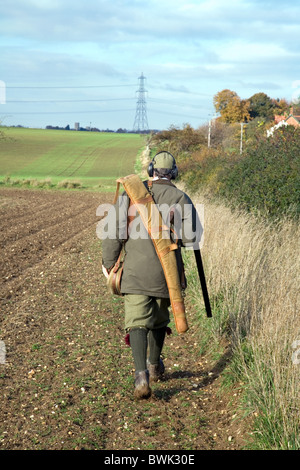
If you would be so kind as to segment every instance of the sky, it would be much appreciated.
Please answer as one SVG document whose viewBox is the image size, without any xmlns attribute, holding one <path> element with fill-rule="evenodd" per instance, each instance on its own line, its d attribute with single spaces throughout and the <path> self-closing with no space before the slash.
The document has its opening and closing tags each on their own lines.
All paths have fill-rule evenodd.
<svg viewBox="0 0 300 470">
<path fill-rule="evenodd" d="M 88 0 L 0 0 L 0 120 L 3 125 L 21 125 L 26 127 L 43 128 L 48 125 L 73 128 L 76 121 L 83 127 L 95 127 L 101 129 L 133 129 L 138 106 L 140 76 L 144 75 L 146 116 L 150 129 L 167 129 L 172 126 L 181 127 L 188 123 L 195 128 L 207 123 L 215 114 L 213 96 L 224 89 L 235 91 L 241 99 L 246 99 L 261 91 L 271 98 L 285 98 L 290 102 L 300 95 L 300 2 L 296 0 L 185 0 Z"/>
</svg>

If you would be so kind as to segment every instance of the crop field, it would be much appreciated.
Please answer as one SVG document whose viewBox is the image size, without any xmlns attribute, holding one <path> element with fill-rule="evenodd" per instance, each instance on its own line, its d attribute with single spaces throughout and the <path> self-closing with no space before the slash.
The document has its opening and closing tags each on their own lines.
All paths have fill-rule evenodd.
<svg viewBox="0 0 300 470">
<path fill-rule="evenodd" d="M 4 129 L 5 138 L 0 141 L 0 176 L 2 180 L 8 177 L 22 181 L 49 179 L 54 184 L 64 180 L 73 181 L 75 180 L 88 187 L 96 186 L 104 189 L 109 187 L 117 177 L 126 174 L 132 173 L 138 155 L 144 144 L 144 138 L 136 134 L 129 134 L 107 133 L 75 131 L 52 130 L 13 128 Z"/>
<path fill-rule="evenodd" d="M 5 359 L 0 354 L 0 386 L 2 391 L 0 409 L 0 448 L 7 450 L 73 449 L 130 450 L 239 449 L 243 443 L 239 427 L 232 419 L 235 409 L 217 395 L 221 366 L 204 359 L 197 347 L 197 314 L 190 315 L 190 334 L 184 338 L 177 335 L 171 322 L 173 333 L 166 340 L 164 355 L 166 379 L 153 386 L 152 398 L 145 403 L 136 402 L 133 397 L 134 371 L 130 348 L 125 343 L 123 300 L 109 295 L 101 268 L 101 242 L 96 236 L 97 208 L 100 204 L 112 202 L 113 196 L 108 190 L 115 189 L 115 178 L 132 173 L 141 159 L 145 140 L 137 135 L 22 129 L 8 129 L 0 145 L 1 179 L 10 178 L 10 184 L 0 186 L 0 212 L 2 224 L 0 237 L 2 273 L 0 287 L 0 349 L 5 344 Z M 56 189 L 59 181 L 77 179 L 85 183 L 81 191 L 68 191 L 31 189 L 34 185 L 23 183 L 27 179 L 34 181 L 50 178 Z"/>
<path fill-rule="evenodd" d="M 101 241 L 97 236 L 98 206 L 112 203 L 116 177 L 137 171 L 140 175 L 145 170 L 148 159 L 144 138 L 136 135 L 24 129 L 7 129 L 0 143 L 0 182 L 0 205 L 1 227 L 0 236 L 2 273 L 0 284 L 0 449 L 7 450 L 155 450 L 238 450 L 253 446 L 259 449 L 299 449 L 299 353 L 297 349 L 299 342 L 299 224 L 283 218 L 276 227 L 241 211 L 236 213 L 222 203 L 213 202 L 200 193 L 193 195 L 194 202 L 205 204 L 205 231 L 203 256 L 213 312 L 211 320 L 206 318 L 194 259 L 189 251 L 183 253 L 188 283 L 185 300 L 190 330 L 184 335 L 177 335 L 171 314 L 172 335 L 166 337 L 163 354 L 166 371 L 164 379 L 153 385 L 151 399 L 137 403 L 133 396 L 134 372 L 131 350 L 125 342 L 123 299 L 109 294 L 101 268 Z M 59 183 L 73 179 L 84 183 L 79 191 L 59 191 Z M 50 178 L 53 184 L 43 187 L 25 182 L 27 178 L 31 183 Z"/>
</svg>

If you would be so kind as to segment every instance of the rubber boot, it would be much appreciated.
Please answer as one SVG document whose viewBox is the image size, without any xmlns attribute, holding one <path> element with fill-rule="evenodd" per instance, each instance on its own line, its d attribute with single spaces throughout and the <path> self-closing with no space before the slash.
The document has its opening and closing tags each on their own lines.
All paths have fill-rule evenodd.
<svg viewBox="0 0 300 470">
<path fill-rule="evenodd" d="M 147 367 L 149 371 L 150 377 L 150 382 L 156 382 L 162 379 L 165 369 L 163 362 L 161 358 L 161 353 L 163 348 L 166 331 L 166 327 L 162 327 L 164 328 L 150 330 L 148 336 L 149 348 L 150 352 L 149 357 L 147 361 Z"/>
<path fill-rule="evenodd" d="M 150 383 L 160 381 L 158 380 L 162 380 L 164 375 L 165 369 L 162 359 L 160 358 L 158 364 L 150 364 L 149 360 L 147 360 L 147 365 L 149 372 L 149 377 Z"/>
<path fill-rule="evenodd" d="M 149 374 L 148 370 L 143 370 L 145 371 L 140 371 L 135 373 L 135 386 L 134 395 L 136 399 L 146 399 L 150 397 L 152 392 L 150 387 L 149 384 Z"/>
</svg>

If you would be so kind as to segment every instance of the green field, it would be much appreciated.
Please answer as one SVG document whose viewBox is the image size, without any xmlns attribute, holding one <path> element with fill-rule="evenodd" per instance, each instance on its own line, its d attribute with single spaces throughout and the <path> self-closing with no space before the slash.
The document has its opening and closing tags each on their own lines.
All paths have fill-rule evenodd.
<svg viewBox="0 0 300 470">
<path fill-rule="evenodd" d="M 2 128 L 5 138 L 0 140 L 0 177 L 2 181 L 10 179 L 14 184 L 18 182 L 49 180 L 54 186 L 63 181 L 76 181 L 87 187 L 101 187 L 108 189 L 113 186 L 116 178 L 134 172 L 134 168 L 137 158 L 145 144 L 144 137 L 136 134 L 103 133 L 93 132 L 13 128 Z"/>
</svg>

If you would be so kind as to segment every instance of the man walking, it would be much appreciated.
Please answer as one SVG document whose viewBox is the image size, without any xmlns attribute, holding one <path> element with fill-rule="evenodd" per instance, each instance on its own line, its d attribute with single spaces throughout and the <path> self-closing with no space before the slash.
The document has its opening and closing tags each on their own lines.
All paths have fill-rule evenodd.
<svg viewBox="0 0 300 470">
<path fill-rule="evenodd" d="M 108 275 L 118 258 L 123 246 L 125 250 L 125 255 L 121 285 L 121 292 L 124 297 L 125 317 L 125 330 L 129 335 L 135 369 L 135 387 L 134 396 L 138 399 L 151 397 L 150 383 L 161 379 L 164 373 L 164 366 L 161 356 L 166 334 L 166 328 L 170 320 L 169 316 L 170 296 L 164 270 L 152 240 L 137 211 L 135 211 L 126 192 L 120 198 L 108 215 L 108 223 L 110 227 L 110 236 L 104 239 L 102 243 L 102 260 L 104 274 Z M 178 176 L 178 171 L 174 157 L 168 152 L 163 151 L 155 155 L 148 168 L 148 173 L 151 179 L 143 182 L 154 200 L 162 215 L 164 223 L 169 229 L 169 235 L 177 246 L 175 251 L 178 273 L 182 289 L 186 288 L 186 283 L 181 255 L 181 246 L 187 247 L 199 244 L 202 232 L 200 222 L 195 208 L 190 198 L 171 182 Z"/>
</svg>

